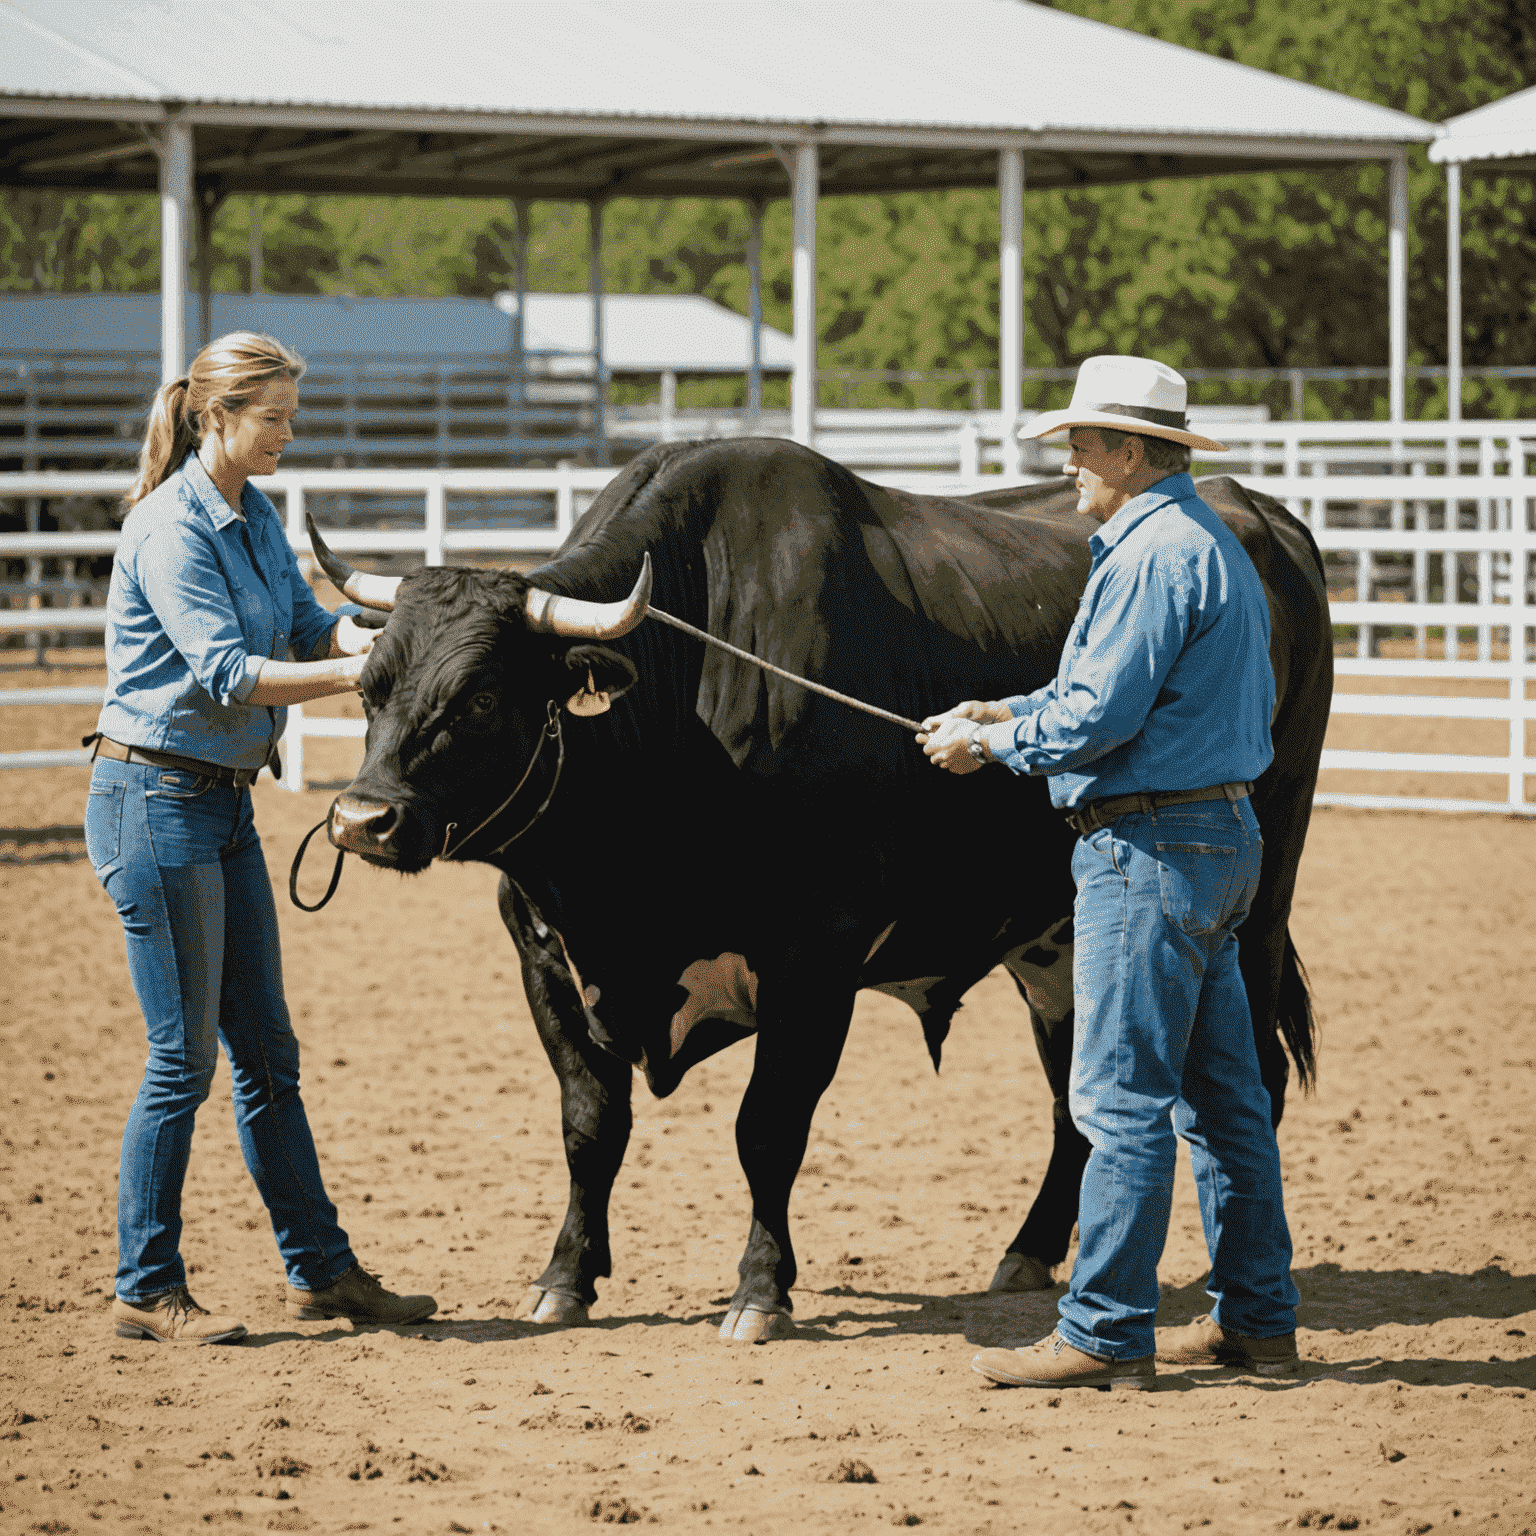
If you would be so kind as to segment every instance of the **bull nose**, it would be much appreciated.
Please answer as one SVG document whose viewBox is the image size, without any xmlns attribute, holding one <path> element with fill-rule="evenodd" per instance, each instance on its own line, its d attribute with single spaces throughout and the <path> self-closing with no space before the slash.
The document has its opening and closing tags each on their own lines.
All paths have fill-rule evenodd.
<svg viewBox="0 0 1536 1536">
<path fill-rule="evenodd" d="M 393 840 L 399 825 L 399 818 L 394 807 L 386 803 L 343 793 L 333 804 L 330 821 L 329 838 L 334 846 L 377 857 L 393 857 L 396 853 Z"/>
</svg>

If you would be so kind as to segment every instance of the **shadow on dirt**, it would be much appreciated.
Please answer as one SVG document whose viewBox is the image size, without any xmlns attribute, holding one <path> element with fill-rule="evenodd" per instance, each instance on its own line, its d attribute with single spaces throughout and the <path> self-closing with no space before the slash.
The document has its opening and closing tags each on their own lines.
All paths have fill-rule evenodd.
<svg viewBox="0 0 1536 1536">
<path fill-rule="evenodd" d="M 846 1342 L 905 1335 L 953 1341 L 964 1347 L 1012 1346 L 1044 1337 L 1055 1327 L 1062 1284 L 1043 1291 L 994 1295 L 982 1292 L 940 1296 L 839 1286 L 797 1296 L 796 1335 L 778 1343 Z M 1347 1271 L 1331 1263 L 1294 1272 L 1302 1300 L 1298 1315 L 1302 1330 L 1343 1336 L 1391 1324 L 1414 1326 L 1470 1318 L 1503 1320 L 1536 1310 L 1536 1276 L 1515 1276 L 1493 1266 L 1465 1276 L 1442 1271 Z M 1159 1377 L 1164 1390 L 1192 1390 L 1246 1380 L 1267 1390 L 1287 1390 L 1323 1378 L 1367 1385 L 1391 1380 L 1416 1385 L 1536 1389 L 1536 1358 L 1521 1358 L 1527 1342 L 1521 1334 L 1507 1340 L 1512 1359 L 1452 1360 L 1424 1357 L 1390 1359 L 1373 1354 L 1347 1360 L 1307 1361 L 1299 1378 L 1269 1381 L 1224 1368 L 1195 1369 Z M 303 1339 L 341 1341 L 383 1331 L 426 1342 L 504 1343 L 541 1336 L 557 1329 L 513 1317 L 495 1316 L 439 1318 L 401 1328 L 372 1327 L 277 1330 L 248 1336 L 242 1347 L 251 1348 Z M 700 1327 L 711 1336 L 725 1314 L 723 1305 L 705 1310 L 596 1316 L 583 1328 L 598 1334 L 633 1327 Z M 1203 1280 L 1164 1292 L 1157 1317 L 1158 1326 L 1179 1326 L 1211 1308 Z"/>
<path fill-rule="evenodd" d="M 1495 1265 L 1465 1275 L 1445 1271 L 1347 1270 L 1336 1264 L 1325 1263 L 1292 1271 L 1301 1298 L 1297 1321 L 1303 1329 L 1349 1331 L 1393 1324 L 1413 1326 L 1463 1318 L 1504 1319 L 1536 1310 L 1536 1275 L 1512 1275 Z M 1212 1307 L 1202 1281 L 1164 1292 L 1156 1321 L 1163 1326 L 1185 1324 Z"/>
</svg>

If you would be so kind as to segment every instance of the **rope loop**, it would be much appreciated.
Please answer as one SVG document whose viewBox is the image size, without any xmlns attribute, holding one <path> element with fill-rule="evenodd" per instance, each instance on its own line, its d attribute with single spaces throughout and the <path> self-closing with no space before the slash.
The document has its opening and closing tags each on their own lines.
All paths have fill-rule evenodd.
<svg viewBox="0 0 1536 1536">
<path fill-rule="evenodd" d="M 288 885 L 290 898 L 293 904 L 301 910 L 310 913 L 320 910 L 327 905 L 338 887 L 346 850 L 339 848 L 329 885 L 321 899 L 313 905 L 305 904 L 300 898 L 297 891 L 298 876 L 308 845 L 315 833 L 328 825 L 329 815 L 311 828 L 301 841 L 291 866 Z"/>
</svg>

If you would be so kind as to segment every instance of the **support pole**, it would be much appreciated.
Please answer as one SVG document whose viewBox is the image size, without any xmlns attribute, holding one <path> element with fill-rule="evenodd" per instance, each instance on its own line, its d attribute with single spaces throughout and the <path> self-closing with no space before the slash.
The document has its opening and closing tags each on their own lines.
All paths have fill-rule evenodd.
<svg viewBox="0 0 1536 1536">
<path fill-rule="evenodd" d="M 1461 166 L 1455 161 L 1446 164 L 1447 184 L 1447 420 L 1461 421 L 1462 412 L 1463 328 L 1461 274 Z"/>
<path fill-rule="evenodd" d="M 749 224 L 746 257 L 749 282 L 748 300 L 751 353 L 747 387 L 748 428 L 754 432 L 758 429 L 762 408 L 762 258 L 761 247 L 762 227 L 765 205 L 759 198 L 748 202 Z"/>
<path fill-rule="evenodd" d="M 167 123 L 163 137 L 156 142 L 161 218 L 161 384 L 176 380 L 185 369 L 185 309 L 188 273 L 188 238 L 192 207 L 193 148 L 190 125 L 175 119 Z"/>
<path fill-rule="evenodd" d="M 250 253 L 250 273 L 249 292 L 254 295 L 261 293 L 263 289 L 262 202 L 260 196 L 253 196 L 249 199 Z"/>
<path fill-rule="evenodd" d="M 525 199 L 513 199 L 515 233 L 514 242 L 514 277 L 517 307 L 512 324 L 512 346 L 517 355 L 519 367 L 526 371 L 523 362 L 526 340 L 525 320 L 528 297 L 527 250 L 531 219 L 531 203 Z"/>
<path fill-rule="evenodd" d="M 599 199 L 589 203 L 590 259 L 590 277 L 592 304 L 592 342 L 595 370 L 594 429 L 594 459 L 599 466 L 607 466 L 610 462 L 606 425 L 606 393 L 607 373 L 604 356 L 603 311 L 603 258 L 602 235 L 604 205 Z"/>
<path fill-rule="evenodd" d="M 1393 154 L 1389 164 L 1389 331 L 1390 419 L 1397 423 L 1406 419 L 1407 318 L 1407 268 L 1409 219 L 1407 158 L 1404 151 Z"/>
<path fill-rule="evenodd" d="M 817 199 L 819 188 L 819 150 L 815 143 L 800 143 L 793 148 L 793 368 L 791 393 L 792 438 L 807 446 L 814 446 L 817 381 L 817 300 L 816 289 Z"/>
<path fill-rule="evenodd" d="M 224 198 L 212 188 L 204 187 L 197 190 L 196 198 L 197 222 L 196 267 L 198 278 L 199 306 L 199 347 L 206 347 L 212 339 L 212 230 L 215 216 Z"/>
<path fill-rule="evenodd" d="M 999 306 L 1000 430 L 1003 474 L 1016 477 L 1022 468 L 1021 445 L 1017 436 L 1022 400 L 1023 334 L 1022 257 L 1024 160 L 1021 148 L 1002 149 L 999 156 L 1000 280 Z"/>
<path fill-rule="evenodd" d="M 513 440 L 509 463 L 516 464 L 526 451 L 524 441 L 529 436 L 527 337 L 526 319 L 528 300 L 527 249 L 531 226 L 531 203 L 525 199 L 513 199 L 514 233 L 514 277 L 516 308 L 511 324 L 509 366 L 509 408 L 511 436 Z"/>
</svg>

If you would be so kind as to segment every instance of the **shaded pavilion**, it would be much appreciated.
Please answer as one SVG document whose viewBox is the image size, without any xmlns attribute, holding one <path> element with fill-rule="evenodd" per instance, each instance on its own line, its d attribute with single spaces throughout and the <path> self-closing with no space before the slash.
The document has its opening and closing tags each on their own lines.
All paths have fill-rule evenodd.
<svg viewBox="0 0 1536 1536">
<path fill-rule="evenodd" d="M 1447 121 L 1428 154 L 1431 161 L 1445 165 L 1447 177 L 1447 359 L 1449 420 L 1461 420 L 1463 373 L 1462 345 L 1463 333 L 1461 277 L 1461 167 L 1493 174 L 1523 173 L 1536 176 L 1536 85 Z"/>
<path fill-rule="evenodd" d="M 838 0 L 763 0 L 739 9 L 707 0 L 568 0 L 538 7 L 410 0 L 254 0 L 235 8 L 185 0 L 8 0 L 0 19 L 0 186 L 160 193 L 162 212 L 162 369 L 172 379 L 185 367 L 185 268 L 194 220 L 205 232 L 217 203 L 233 193 L 482 196 L 510 201 L 519 218 L 519 288 L 530 201 L 585 201 L 591 211 L 594 350 L 602 356 L 602 205 L 612 197 L 740 197 L 753 211 L 749 256 L 754 331 L 760 322 L 760 225 L 766 201 L 793 199 L 793 434 L 804 443 L 814 438 L 817 196 L 996 187 L 999 199 L 1001 419 L 1018 418 L 1023 368 L 1024 187 L 1077 187 L 1380 160 L 1388 164 L 1388 290 L 1392 418 L 1403 419 L 1406 403 L 1407 150 L 1435 138 L 1435 126 L 1389 108 L 1021 0 Z"/>
</svg>

